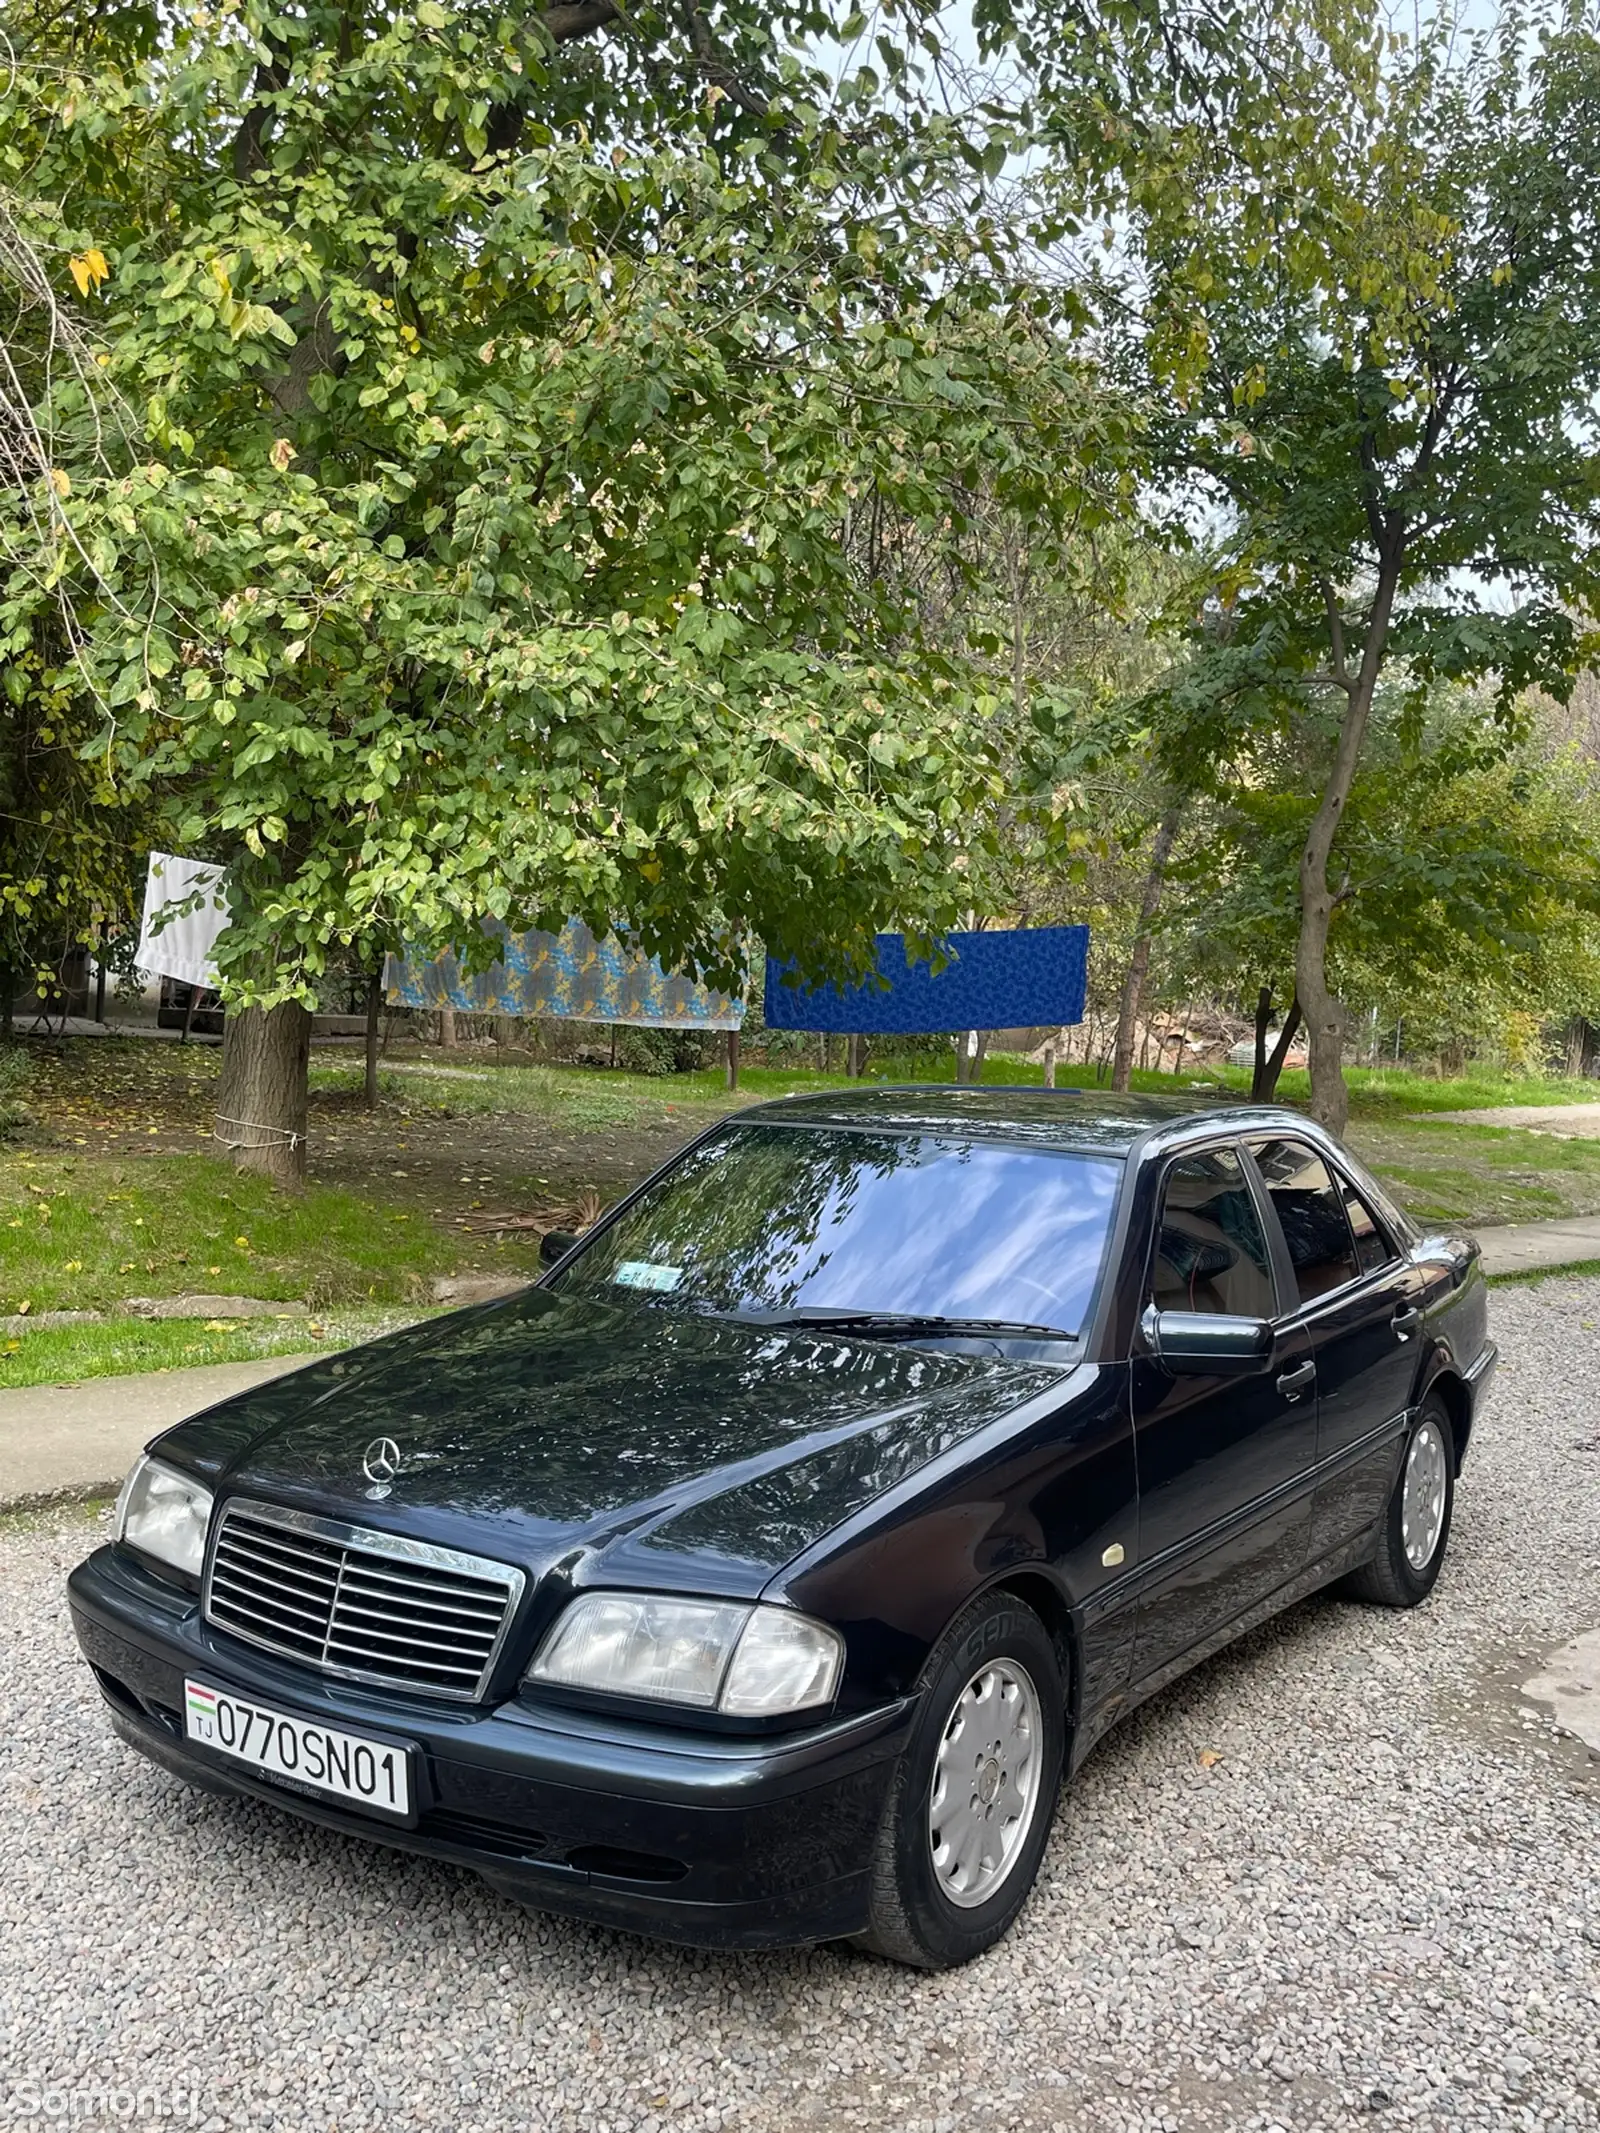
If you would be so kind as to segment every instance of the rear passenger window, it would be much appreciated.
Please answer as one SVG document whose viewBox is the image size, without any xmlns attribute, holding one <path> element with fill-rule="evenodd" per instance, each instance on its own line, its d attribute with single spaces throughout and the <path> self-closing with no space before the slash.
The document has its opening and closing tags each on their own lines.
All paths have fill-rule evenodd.
<svg viewBox="0 0 1600 2133">
<path fill-rule="evenodd" d="M 1252 1144 L 1252 1151 L 1282 1228 L 1297 1281 L 1301 1304 L 1309 1303 L 1357 1278 L 1358 1265 L 1342 1196 L 1322 1161 L 1307 1146 L 1287 1140 L 1269 1140 Z"/>
<path fill-rule="evenodd" d="M 1262 1224 L 1239 1158 L 1232 1149 L 1219 1149 L 1183 1159 L 1170 1170 L 1164 1189 L 1152 1283 L 1152 1300 L 1158 1310 L 1181 1310 L 1269 1318 L 1277 1311 L 1270 1259 Z"/>
<path fill-rule="evenodd" d="M 1382 1227 L 1355 1188 L 1347 1180 L 1340 1178 L 1345 1210 L 1351 1230 L 1358 1265 L 1363 1273 L 1374 1271 L 1386 1264 L 1396 1255 Z"/>
</svg>

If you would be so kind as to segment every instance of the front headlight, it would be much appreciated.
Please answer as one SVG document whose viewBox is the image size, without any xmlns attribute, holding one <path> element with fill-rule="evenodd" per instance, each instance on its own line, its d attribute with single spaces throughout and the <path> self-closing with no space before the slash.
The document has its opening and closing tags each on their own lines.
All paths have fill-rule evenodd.
<svg viewBox="0 0 1600 2133">
<path fill-rule="evenodd" d="M 205 1487 L 146 1455 L 141 1455 L 128 1475 L 117 1501 L 114 1538 L 179 1570 L 200 1576 L 213 1497 Z"/>
<path fill-rule="evenodd" d="M 620 1593 L 593 1593 L 574 1600 L 556 1623 L 529 1668 L 528 1681 L 625 1696 L 641 1697 L 746 1717 L 773 1716 L 830 1702 L 844 1661 L 842 1641 L 830 1628 L 782 1608 Z"/>
</svg>

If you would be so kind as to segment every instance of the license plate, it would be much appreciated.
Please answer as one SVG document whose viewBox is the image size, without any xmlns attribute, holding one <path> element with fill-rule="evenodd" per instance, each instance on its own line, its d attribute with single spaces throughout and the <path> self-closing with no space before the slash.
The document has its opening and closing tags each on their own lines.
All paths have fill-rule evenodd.
<svg viewBox="0 0 1600 2133">
<path fill-rule="evenodd" d="M 404 1747 L 296 1718 L 193 1680 L 185 1680 L 185 1732 L 188 1739 L 270 1776 L 292 1789 L 345 1801 L 369 1812 L 390 1817 L 411 1816 L 410 1755 Z"/>
</svg>

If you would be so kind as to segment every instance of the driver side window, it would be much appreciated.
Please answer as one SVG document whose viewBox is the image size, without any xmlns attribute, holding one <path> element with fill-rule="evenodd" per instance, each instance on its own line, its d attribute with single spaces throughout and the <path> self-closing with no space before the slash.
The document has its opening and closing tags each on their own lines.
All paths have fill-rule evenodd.
<svg viewBox="0 0 1600 2133">
<path fill-rule="evenodd" d="M 1278 1311 L 1269 1254 L 1258 1210 L 1236 1153 L 1221 1147 L 1179 1160 L 1167 1174 L 1158 1226 L 1151 1294 L 1156 1309 L 1273 1318 Z"/>
</svg>

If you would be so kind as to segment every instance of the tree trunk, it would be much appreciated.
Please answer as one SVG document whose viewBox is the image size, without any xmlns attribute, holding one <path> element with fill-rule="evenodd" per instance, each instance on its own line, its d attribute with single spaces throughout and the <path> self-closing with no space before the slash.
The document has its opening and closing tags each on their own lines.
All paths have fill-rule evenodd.
<svg viewBox="0 0 1600 2133">
<path fill-rule="evenodd" d="M 1277 1040 L 1270 1055 L 1260 1059 L 1252 1085 L 1252 1100 L 1264 1102 L 1273 1102 L 1284 1061 L 1302 1020 L 1297 994 L 1292 998 Z"/>
<path fill-rule="evenodd" d="M 1056 1085 L 1057 1045 L 1054 1040 L 1046 1041 L 1044 1049 L 1043 1068 L 1043 1086 L 1049 1089 L 1054 1089 Z"/>
<path fill-rule="evenodd" d="M 975 1042 L 969 1069 L 969 1082 L 975 1085 L 980 1084 L 991 1033 L 985 1030 L 974 1033 Z"/>
<path fill-rule="evenodd" d="M 1154 921 L 1160 906 L 1165 873 L 1179 824 L 1182 805 L 1175 799 L 1170 801 L 1158 825 L 1144 888 L 1139 922 L 1120 1003 L 1111 1082 L 1112 1090 L 1124 1093 L 1130 1088 L 1135 1032 L 1149 959 Z"/>
<path fill-rule="evenodd" d="M 381 974 L 374 973 L 369 977 L 366 1010 L 365 1045 L 364 1104 L 368 1110 L 376 1109 L 378 1098 L 378 1047 L 380 1016 L 383 994 Z"/>
<path fill-rule="evenodd" d="M 954 1047 L 955 1059 L 955 1081 L 958 1086 L 965 1085 L 968 1079 L 970 1053 L 974 1032 L 963 1030 L 957 1033 Z"/>
<path fill-rule="evenodd" d="M 298 1001 L 269 1008 L 249 1007 L 226 1015 L 216 1137 L 233 1151 L 236 1170 L 267 1176 L 280 1184 L 298 1188 L 305 1177 L 310 1014 Z"/>
<path fill-rule="evenodd" d="M 439 1041 L 441 1048 L 450 1049 L 456 1048 L 457 1040 L 455 1010 L 447 1005 L 439 1009 Z"/>
<path fill-rule="evenodd" d="M 1181 1073 L 1189 1045 L 1193 1019 L 1193 1002 L 1186 1002 L 1183 1028 L 1177 1039 L 1172 1073 L 1175 1078 Z"/>
<path fill-rule="evenodd" d="M 1251 1089 L 1252 1100 L 1265 1100 L 1267 1061 L 1266 1037 L 1270 1026 L 1273 988 L 1270 984 L 1264 984 L 1259 989 L 1254 1020 L 1254 1052 Z"/>
<path fill-rule="evenodd" d="M 739 1084 L 740 1053 L 741 1049 L 740 1032 L 736 1029 L 726 1032 L 726 1086 L 731 1091 L 737 1091 Z"/>
<path fill-rule="evenodd" d="M 1357 769 L 1382 662 L 1403 553 L 1403 538 L 1389 529 L 1381 540 L 1379 568 L 1359 670 L 1352 676 L 1346 668 L 1343 623 L 1332 588 L 1326 588 L 1333 676 L 1345 693 L 1346 704 L 1330 775 L 1306 838 L 1299 869 L 1301 920 L 1296 959 L 1296 991 L 1308 1032 L 1312 1116 L 1332 1133 L 1342 1133 L 1348 1118 L 1348 1093 L 1343 1077 L 1344 1009 L 1328 987 L 1326 970 L 1329 930 L 1337 898 L 1328 885 L 1328 861 Z"/>
</svg>

